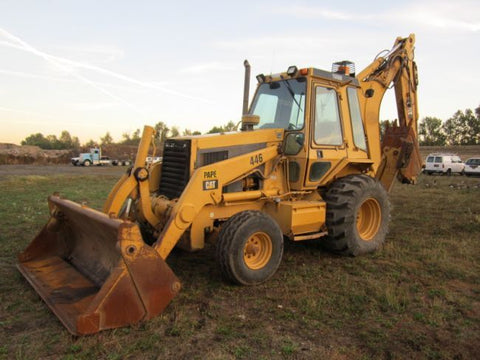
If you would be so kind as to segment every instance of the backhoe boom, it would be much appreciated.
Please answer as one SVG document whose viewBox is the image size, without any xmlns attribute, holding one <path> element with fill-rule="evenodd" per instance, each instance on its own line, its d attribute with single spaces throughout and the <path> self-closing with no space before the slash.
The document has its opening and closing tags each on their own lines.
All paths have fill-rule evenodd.
<svg viewBox="0 0 480 360">
<path fill-rule="evenodd" d="M 366 100 L 363 104 L 363 114 L 366 124 L 366 131 L 369 142 L 369 151 L 376 168 L 376 178 L 382 182 L 386 189 L 390 189 L 396 176 L 403 182 L 415 182 L 421 167 L 421 160 L 418 145 L 417 125 L 418 119 L 417 89 L 418 81 L 416 64 L 413 60 L 415 37 L 412 33 L 408 38 L 397 38 L 393 47 L 385 56 L 376 58 L 370 65 L 357 75 L 361 88 L 362 95 L 366 96 Z M 394 87 L 397 106 L 398 124 L 387 128 L 382 142 L 378 136 L 380 107 L 384 94 L 390 87 Z"/>
</svg>

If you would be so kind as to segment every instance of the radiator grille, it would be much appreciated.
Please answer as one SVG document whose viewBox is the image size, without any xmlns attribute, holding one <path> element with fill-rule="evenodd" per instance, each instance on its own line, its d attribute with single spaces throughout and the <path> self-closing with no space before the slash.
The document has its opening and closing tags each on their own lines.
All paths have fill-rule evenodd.
<svg viewBox="0 0 480 360">
<path fill-rule="evenodd" d="M 162 170 L 160 184 L 158 193 L 172 199 L 180 197 L 189 180 L 190 150 L 191 149 L 190 140 L 175 140 L 166 140 L 163 155 Z"/>
</svg>

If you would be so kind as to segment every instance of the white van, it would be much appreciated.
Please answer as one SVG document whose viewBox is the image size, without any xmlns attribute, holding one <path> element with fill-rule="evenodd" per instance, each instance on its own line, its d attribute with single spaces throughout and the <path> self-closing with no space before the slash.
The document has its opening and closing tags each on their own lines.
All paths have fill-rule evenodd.
<svg viewBox="0 0 480 360">
<path fill-rule="evenodd" d="M 443 174 L 450 175 L 455 173 L 462 174 L 464 169 L 464 165 L 460 157 L 454 154 L 436 153 L 427 156 L 426 161 L 424 172 L 428 175 L 435 173 L 439 173 Z"/>
<path fill-rule="evenodd" d="M 468 176 L 473 176 L 475 175 L 480 176 L 480 157 L 469 158 L 465 163 L 464 174 Z"/>
</svg>

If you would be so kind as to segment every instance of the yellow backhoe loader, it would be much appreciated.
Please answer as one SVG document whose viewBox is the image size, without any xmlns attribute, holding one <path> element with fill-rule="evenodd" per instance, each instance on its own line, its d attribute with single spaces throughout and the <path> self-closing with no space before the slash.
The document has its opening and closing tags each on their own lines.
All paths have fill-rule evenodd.
<svg viewBox="0 0 480 360">
<path fill-rule="evenodd" d="M 165 261 L 175 246 L 191 251 L 201 250 L 208 235 L 219 230 L 215 253 L 222 273 L 227 280 L 238 284 L 253 285 L 264 282 L 275 273 L 281 262 L 284 238 L 295 241 L 316 239 L 334 252 L 353 256 L 374 251 L 385 241 L 391 209 L 387 195 L 396 177 L 402 182 L 413 183 L 421 167 L 417 138 L 417 70 L 414 60 L 414 34 L 406 38 L 397 38 L 392 49 L 378 55 L 370 65 L 356 76 L 353 63 L 346 61 L 335 63 L 331 71 L 292 66 L 284 73 L 257 76 L 258 84 L 252 103 L 248 109 L 249 65 L 246 61 L 244 108 L 241 131 L 166 139 L 161 163 L 145 165 L 155 134 L 153 127 L 145 127 L 134 164 L 112 189 L 101 212 L 52 195 L 48 201 L 51 217 L 37 236 L 19 256 L 18 269 L 72 334 L 89 334 L 150 319 L 162 312 L 182 286 Z M 389 87 L 394 87 L 398 111 L 398 124 L 387 128 L 382 141 L 379 129 L 379 109 L 384 94 Z"/>
</svg>

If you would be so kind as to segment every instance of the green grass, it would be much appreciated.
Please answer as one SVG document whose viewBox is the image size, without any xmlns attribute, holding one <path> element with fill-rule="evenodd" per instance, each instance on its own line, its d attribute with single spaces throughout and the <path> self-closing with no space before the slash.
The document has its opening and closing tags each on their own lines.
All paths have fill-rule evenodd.
<svg viewBox="0 0 480 360">
<path fill-rule="evenodd" d="M 48 219 L 46 197 L 55 191 L 77 202 L 87 201 L 90 207 L 99 208 L 116 180 L 116 176 L 54 175 L 13 177 L 0 181 L 0 279 L 0 359 L 21 359 L 44 358 L 77 359 L 173 358 L 184 359 L 323 359 L 372 359 L 469 359 L 477 357 L 480 327 L 480 179 L 457 177 L 421 177 L 418 186 L 395 185 L 391 195 L 393 208 L 391 225 L 385 246 L 375 254 L 357 258 L 343 258 L 323 251 L 318 242 L 286 243 L 283 261 L 277 274 L 267 283 L 254 287 L 242 287 L 225 284 L 215 263 L 214 244 L 209 242 L 203 252 L 192 254 L 174 251 L 167 261 L 183 284 L 183 289 L 162 314 L 148 322 L 80 338 L 71 337 L 15 268 L 16 256 L 32 239 Z"/>
</svg>

